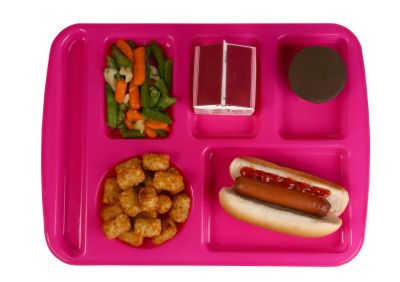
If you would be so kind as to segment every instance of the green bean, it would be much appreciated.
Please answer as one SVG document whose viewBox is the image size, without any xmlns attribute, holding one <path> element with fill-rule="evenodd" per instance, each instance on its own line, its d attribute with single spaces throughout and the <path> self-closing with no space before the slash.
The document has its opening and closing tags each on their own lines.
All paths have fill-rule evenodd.
<svg viewBox="0 0 400 282">
<path fill-rule="evenodd" d="M 164 110 L 171 106 L 172 105 L 176 103 L 176 98 L 172 98 L 168 96 L 164 95 L 162 96 L 161 96 L 157 104 L 157 108 L 161 109 L 159 110 Z"/>
<path fill-rule="evenodd" d="M 165 59 L 162 48 L 154 41 L 150 42 L 152 53 L 157 61 L 159 74 L 161 78 L 164 78 L 164 69 Z"/>
<path fill-rule="evenodd" d="M 146 80 L 149 81 L 150 81 L 150 73 L 151 73 L 149 60 L 146 59 Z"/>
<path fill-rule="evenodd" d="M 150 97 L 149 106 L 150 108 L 156 106 L 161 95 L 161 94 L 157 89 L 153 88 L 150 93 Z"/>
<path fill-rule="evenodd" d="M 117 119 L 117 127 L 120 128 L 122 126 L 124 126 L 125 112 L 121 110 L 118 110 Z"/>
<path fill-rule="evenodd" d="M 122 104 L 118 104 L 120 105 L 118 106 L 120 111 L 125 112 L 129 109 L 129 105 L 124 103 L 120 103 Z"/>
<path fill-rule="evenodd" d="M 136 44 L 131 40 L 127 40 L 128 45 L 133 49 L 137 48 L 136 47 Z"/>
<path fill-rule="evenodd" d="M 107 67 L 110 68 L 114 69 L 118 69 L 118 66 L 115 60 L 111 56 L 107 56 Z"/>
<path fill-rule="evenodd" d="M 172 61 L 169 59 L 165 61 L 164 68 L 164 77 L 165 83 L 169 92 L 171 90 L 172 78 Z"/>
<path fill-rule="evenodd" d="M 168 134 L 166 131 L 158 129 L 154 130 L 156 131 L 157 135 L 162 137 L 166 137 Z"/>
<path fill-rule="evenodd" d="M 122 137 L 127 138 L 144 138 L 145 136 L 145 134 L 139 131 L 134 129 L 130 130 L 129 130 L 125 128 L 121 128 L 120 131 Z"/>
<path fill-rule="evenodd" d="M 106 86 L 105 93 L 106 91 L 106 98 L 107 118 L 107 123 L 108 127 L 112 128 L 112 129 L 116 128 L 117 124 L 117 118 L 118 108 L 116 100 L 115 102 L 114 94 L 111 88 Z"/>
<path fill-rule="evenodd" d="M 146 45 L 145 48 L 145 56 L 146 60 L 148 60 L 151 54 L 152 48 L 151 50 L 151 46 Z"/>
<path fill-rule="evenodd" d="M 150 104 L 150 66 L 147 60 L 146 63 L 146 77 L 145 82 L 141 85 L 140 90 L 140 94 L 141 104 L 143 108 L 148 108 Z"/>
<path fill-rule="evenodd" d="M 140 88 L 140 94 L 141 104 L 143 108 L 148 108 L 150 104 L 150 95 L 149 82 L 145 81 Z"/>
<path fill-rule="evenodd" d="M 146 118 L 160 121 L 164 122 L 171 125 L 172 121 L 168 115 L 169 114 L 159 112 L 157 111 L 146 108 L 143 109 L 143 114 Z"/>
<path fill-rule="evenodd" d="M 131 63 L 128 58 L 125 57 L 119 50 L 115 45 L 113 45 L 111 50 L 112 54 L 116 61 L 119 67 L 128 67 L 130 68 L 132 66 Z"/>
<path fill-rule="evenodd" d="M 110 91 L 113 92 L 113 91 L 110 85 L 106 84 L 106 91 Z"/>
<path fill-rule="evenodd" d="M 163 96 L 167 96 L 169 95 L 167 87 L 163 79 L 160 78 L 156 80 L 154 85 L 160 92 Z"/>
</svg>

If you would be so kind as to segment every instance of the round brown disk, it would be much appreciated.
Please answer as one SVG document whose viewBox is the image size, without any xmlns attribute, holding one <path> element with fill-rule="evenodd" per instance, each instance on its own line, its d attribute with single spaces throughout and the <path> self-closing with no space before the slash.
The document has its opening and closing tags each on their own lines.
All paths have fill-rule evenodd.
<svg viewBox="0 0 400 282">
<path fill-rule="evenodd" d="M 289 68 L 289 80 L 292 90 L 300 97 L 306 100 L 316 103 L 320 103 L 328 101 L 336 97 L 342 90 L 346 81 L 346 68 L 345 64 L 337 52 L 329 48 L 317 46 L 305 48 L 298 52 L 292 61 Z"/>
</svg>

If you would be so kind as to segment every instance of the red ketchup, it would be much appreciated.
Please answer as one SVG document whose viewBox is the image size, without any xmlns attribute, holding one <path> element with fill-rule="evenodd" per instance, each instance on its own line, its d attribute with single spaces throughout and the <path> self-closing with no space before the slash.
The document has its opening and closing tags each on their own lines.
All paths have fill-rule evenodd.
<svg viewBox="0 0 400 282">
<path fill-rule="evenodd" d="M 260 170 L 256 170 L 249 167 L 242 167 L 240 170 L 240 174 L 245 177 L 250 177 L 266 183 L 278 184 L 283 187 L 291 190 L 294 189 L 299 191 L 305 193 L 324 199 L 330 195 L 330 191 L 325 189 L 304 183 L 299 182 L 291 179 L 275 175 L 275 174 L 265 172 Z"/>
</svg>

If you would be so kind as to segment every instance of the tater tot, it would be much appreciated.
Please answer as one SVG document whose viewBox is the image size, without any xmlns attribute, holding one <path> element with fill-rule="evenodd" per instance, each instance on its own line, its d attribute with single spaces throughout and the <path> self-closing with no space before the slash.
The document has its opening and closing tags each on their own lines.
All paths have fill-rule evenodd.
<svg viewBox="0 0 400 282">
<path fill-rule="evenodd" d="M 152 242 L 157 245 L 158 245 L 162 244 L 168 240 L 169 240 L 175 236 L 177 232 L 177 228 L 175 222 L 171 219 L 170 218 L 162 220 L 161 225 L 161 231 L 160 235 L 156 236 L 152 238 Z"/>
<path fill-rule="evenodd" d="M 159 219 L 139 218 L 136 218 L 134 222 L 134 232 L 139 235 L 143 237 L 153 237 L 159 235 L 161 231 L 161 220 Z"/>
<path fill-rule="evenodd" d="M 174 194 L 181 192 L 184 188 L 184 184 L 182 175 L 175 169 L 173 168 L 168 169 L 170 170 L 164 171 L 157 171 L 155 174 L 153 181 L 153 186 L 158 190 L 163 190 L 168 191 Z"/>
<path fill-rule="evenodd" d="M 167 170 L 169 167 L 169 155 L 165 154 L 161 154 L 149 153 L 143 155 L 143 167 L 145 170 L 156 171 L 163 170 Z"/>
<path fill-rule="evenodd" d="M 102 202 L 106 204 L 112 205 L 116 203 L 118 201 L 121 190 L 117 182 L 117 179 L 114 177 L 110 177 L 105 180 L 104 186 L 104 190 L 103 195 Z"/>
<path fill-rule="evenodd" d="M 133 231 L 130 231 L 123 233 L 117 237 L 121 240 L 126 243 L 127 243 L 132 246 L 137 247 L 141 246 L 143 243 L 143 237 L 137 234 Z"/>
<path fill-rule="evenodd" d="M 176 236 L 180 223 L 186 222 L 190 212 L 191 200 L 185 189 L 185 183 L 180 171 L 170 164 L 170 159 L 168 154 L 149 153 L 122 162 L 114 167 L 117 175 L 105 178 L 101 201 L 104 206 L 101 210 L 102 229 L 107 239 L 111 240 L 116 238 L 129 245 L 138 248 L 146 244 L 146 240 L 155 245 L 161 245 Z"/>
<path fill-rule="evenodd" d="M 143 211 L 137 215 L 136 218 L 149 218 L 154 219 L 158 217 L 158 215 L 157 211 Z"/>
<path fill-rule="evenodd" d="M 128 216 L 125 214 L 120 214 L 110 221 L 102 224 L 102 228 L 107 238 L 111 240 L 116 238 L 123 233 L 129 231 L 131 227 L 130 221 Z"/>
<path fill-rule="evenodd" d="M 146 187 L 148 186 L 152 186 L 152 182 L 154 177 L 154 173 L 149 171 L 145 171 L 145 179 L 142 184 Z"/>
<path fill-rule="evenodd" d="M 140 164 L 141 163 L 140 159 L 136 158 L 134 158 L 120 164 L 116 166 L 117 178 L 117 182 L 123 191 L 124 190 L 125 190 L 132 187 L 137 185 L 145 180 L 145 174 Z"/>
<path fill-rule="evenodd" d="M 175 221 L 176 222 L 181 223 L 185 222 L 188 216 L 190 207 L 190 202 L 191 202 L 190 198 L 187 194 L 183 193 L 176 195 L 173 198 L 172 202 L 172 206 L 169 212 L 169 217 Z"/>
<path fill-rule="evenodd" d="M 116 203 L 116 204 L 102 208 L 101 213 L 101 217 L 105 223 L 106 222 L 107 222 L 114 218 L 118 215 L 123 213 L 123 211 L 119 203 Z"/>
<path fill-rule="evenodd" d="M 159 207 L 159 201 L 156 190 L 154 187 L 145 187 L 140 189 L 139 194 L 139 200 L 140 206 L 143 211 L 157 211 Z"/>
<path fill-rule="evenodd" d="M 125 213 L 130 216 L 135 216 L 141 212 L 141 210 L 139 202 L 138 195 L 135 189 L 131 188 L 129 189 L 124 191 L 120 194 L 119 199 L 122 208 Z"/>
<path fill-rule="evenodd" d="M 170 197 L 168 195 L 160 194 L 159 196 L 158 194 L 159 200 L 159 207 L 158 212 L 161 214 L 167 213 L 170 209 L 172 205 L 172 201 Z"/>
</svg>

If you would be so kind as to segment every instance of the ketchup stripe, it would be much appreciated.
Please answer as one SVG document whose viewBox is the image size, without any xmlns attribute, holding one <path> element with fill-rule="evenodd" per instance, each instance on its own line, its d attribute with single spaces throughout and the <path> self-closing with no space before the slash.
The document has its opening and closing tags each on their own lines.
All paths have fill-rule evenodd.
<svg viewBox="0 0 400 282">
<path fill-rule="evenodd" d="M 253 169 L 249 167 L 242 167 L 240 170 L 240 174 L 246 177 L 250 177 L 266 183 L 278 184 L 281 186 L 291 190 L 294 189 L 299 191 L 305 193 L 324 199 L 330 195 L 330 191 L 325 189 L 297 181 L 270 173 L 265 172 L 260 170 Z"/>
</svg>

